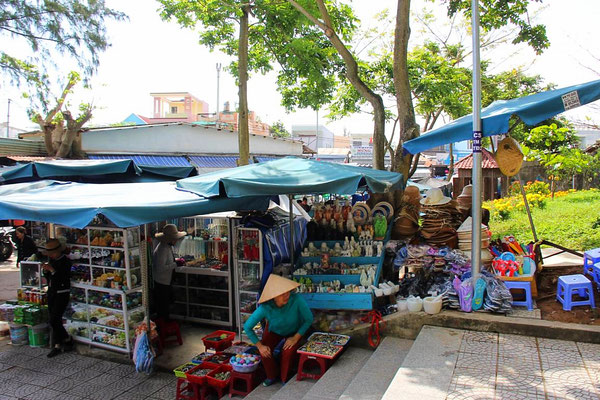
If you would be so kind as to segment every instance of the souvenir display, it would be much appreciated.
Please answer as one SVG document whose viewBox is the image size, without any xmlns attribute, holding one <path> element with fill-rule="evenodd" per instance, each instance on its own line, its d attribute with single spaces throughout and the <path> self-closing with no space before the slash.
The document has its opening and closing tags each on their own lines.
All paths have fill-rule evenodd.
<svg viewBox="0 0 600 400">
<path fill-rule="evenodd" d="M 445 245 L 454 248 L 457 244 L 457 239 L 456 230 L 460 225 L 462 221 L 462 214 L 458 211 L 455 201 L 448 197 L 444 196 L 441 190 L 437 188 L 433 188 L 428 191 L 426 197 L 421 200 L 421 210 L 423 213 L 421 225 L 420 235 L 427 244 L 434 246 L 441 246 Z"/>
<path fill-rule="evenodd" d="M 373 241 L 369 231 L 363 231 L 357 242 L 353 237 L 344 239 L 343 244 L 340 242 L 334 243 L 330 249 L 329 245 L 325 242 L 315 242 L 309 241 L 304 249 L 301 253 L 301 257 L 321 257 L 325 254 L 331 257 L 381 257 L 384 248 L 383 241 Z"/>
</svg>

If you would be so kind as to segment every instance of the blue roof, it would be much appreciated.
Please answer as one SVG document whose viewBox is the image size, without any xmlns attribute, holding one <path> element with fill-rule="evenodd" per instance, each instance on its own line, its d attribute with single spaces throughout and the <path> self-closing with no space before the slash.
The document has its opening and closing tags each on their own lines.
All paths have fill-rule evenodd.
<svg viewBox="0 0 600 400">
<path fill-rule="evenodd" d="M 190 155 L 189 158 L 191 162 L 200 168 L 230 168 L 237 167 L 237 163 L 236 161 L 238 157 L 234 156 L 196 156 Z"/>
<path fill-rule="evenodd" d="M 137 166 L 161 166 L 184 167 L 191 167 L 191 165 L 184 156 L 173 156 L 151 155 L 89 155 L 89 159 L 128 159 L 133 161 Z"/>
<path fill-rule="evenodd" d="M 258 156 L 255 158 L 259 161 L 257 162 L 265 162 L 275 160 L 279 158 L 277 157 L 270 157 Z"/>
</svg>

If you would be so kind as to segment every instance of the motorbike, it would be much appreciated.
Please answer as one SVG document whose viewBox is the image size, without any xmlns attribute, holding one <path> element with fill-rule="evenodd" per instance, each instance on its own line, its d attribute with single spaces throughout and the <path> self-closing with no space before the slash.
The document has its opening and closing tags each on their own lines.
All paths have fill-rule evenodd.
<svg viewBox="0 0 600 400">
<path fill-rule="evenodd" d="M 13 241 L 14 228 L 10 227 L 0 227 L 0 261 L 4 261 L 11 257 L 12 254 L 16 247 Z"/>
</svg>

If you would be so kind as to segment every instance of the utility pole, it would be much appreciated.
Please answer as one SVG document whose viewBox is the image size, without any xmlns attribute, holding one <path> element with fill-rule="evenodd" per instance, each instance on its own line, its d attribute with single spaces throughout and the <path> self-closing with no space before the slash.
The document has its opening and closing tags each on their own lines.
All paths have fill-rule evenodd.
<svg viewBox="0 0 600 400">
<path fill-rule="evenodd" d="M 7 115 L 6 136 L 8 139 L 9 137 L 9 129 L 10 113 L 10 109 L 11 99 L 9 98 L 8 100 Z"/>
<path fill-rule="evenodd" d="M 219 104 L 220 106 L 219 93 L 220 89 L 219 87 L 220 75 L 221 67 L 221 63 L 216 63 L 217 79 L 217 97 L 216 104 L 217 102 L 216 109 L 216 114 L 215 123 L 217 130 L 219 127 Z"/>
</svg>

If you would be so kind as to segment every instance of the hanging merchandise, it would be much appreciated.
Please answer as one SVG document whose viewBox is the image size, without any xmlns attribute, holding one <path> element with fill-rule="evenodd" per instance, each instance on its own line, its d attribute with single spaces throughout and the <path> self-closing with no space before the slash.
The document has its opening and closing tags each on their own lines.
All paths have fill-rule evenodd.
<svg viewBox="0 0 600 400">
<path fill-rule="evenodd" d="M 508 136 L 498 143 L 498 149 L 495 155 L 495 159 L 502 173 L 509 177 L 516 175 L 519 171 L 523 162 L 523 154 L 517 141 L 511 137 Z"/>
<path fill-rule="evenodd" d="M 146 331 L 142 331 L 137 337 L 134 349 L 133 358 L 136 368 L 136 372 L 142 372 L 148 374 L 152 373 L 153 369 L 154 361 L 154 355 L 153 350 L 150 345 Z"/>
</svg>

